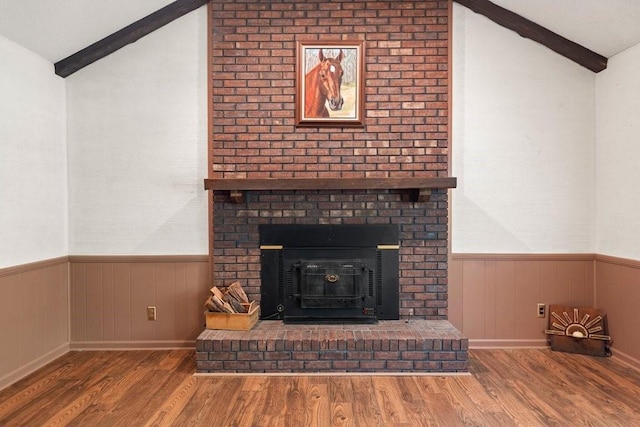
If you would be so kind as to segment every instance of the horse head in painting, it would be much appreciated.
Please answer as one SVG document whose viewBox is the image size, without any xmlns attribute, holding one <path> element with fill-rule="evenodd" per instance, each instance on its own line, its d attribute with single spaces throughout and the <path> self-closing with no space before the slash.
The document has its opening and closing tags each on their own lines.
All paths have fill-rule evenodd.
<svg viewBox="0 0 640 427">
<path fill-rule="evenodd" d="M 305 75 L 305 117 L 326 118 L 330 117 L 327 105 L 331 110 L 336 111 L 342 109 L 344 102 L 341 92 L 342 77 L 344 72 L 341 63 L 344 57 L 342 48 L 336 58 L 325 57 L 321 48 L 318 55 L 320 62 Z"/>
</svg>

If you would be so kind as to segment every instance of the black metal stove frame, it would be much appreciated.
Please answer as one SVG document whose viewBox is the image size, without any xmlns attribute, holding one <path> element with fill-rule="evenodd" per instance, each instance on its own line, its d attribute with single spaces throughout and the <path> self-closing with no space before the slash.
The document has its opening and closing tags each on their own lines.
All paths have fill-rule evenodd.
<svg viewBox="0 0 640 427">
<path fill-rule="evenodd" d="M 287 322 L 353 322 L 360 323 L 399 318 L 399 234 L 397 225 L 260 225 L 261 263 L 261 316 L 262 320 L 281 319 Z"/>
</svg>

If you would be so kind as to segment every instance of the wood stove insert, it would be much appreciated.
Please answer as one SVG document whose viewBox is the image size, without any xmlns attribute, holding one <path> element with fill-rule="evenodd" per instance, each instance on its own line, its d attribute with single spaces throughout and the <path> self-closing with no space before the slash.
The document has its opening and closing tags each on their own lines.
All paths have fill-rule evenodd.
<svg viewBox="0 0 640 427">
<path fill-rule="evenodd" d="M 279 319 L 289 323 L 374 323 L 378 320 L 399 319 L 399 275 L 398 262 L 399 246 L 398 227 L 394 225 L 260 225 L 261 267 L 261 320 Z"/>
</svg>

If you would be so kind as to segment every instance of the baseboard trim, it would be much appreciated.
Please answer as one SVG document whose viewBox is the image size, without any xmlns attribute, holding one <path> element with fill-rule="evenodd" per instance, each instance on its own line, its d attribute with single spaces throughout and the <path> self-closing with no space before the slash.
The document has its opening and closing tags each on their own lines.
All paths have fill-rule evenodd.
<svg viewBox="0 0 640 427">
<path fill-rule="evenodd" d="M 640 360 L 629 355 L 625 353 L 615 349 L 615 347 L 611 347 L 612 354 L 612 358 L 639 371 L 640 371 Z"/>
<path fill-rule="evenodd" d="M 544 348 L 549 347 L 548 339 L 469 339 L 469 349 L 506 349 L 529 348 Z"/>
<path fill-rule="evenodd" d="M 69 352 L 69 343 L 66 343 L 53 350 L 24 365 L 12 372 L 0 377 L 0 390 L 1 390 L 22 379 L 51 362 Z"/>
<path fill-rule="evenodd" d="M 70 343 L 70 351 L 86 351 L 95 350 L 99 351 L 118 350 L 161 350 L 184 349 L 195 349 L 195 339 L 193 340 L 156 341 L 90 341 L 74 342 Z"/>
</svg>

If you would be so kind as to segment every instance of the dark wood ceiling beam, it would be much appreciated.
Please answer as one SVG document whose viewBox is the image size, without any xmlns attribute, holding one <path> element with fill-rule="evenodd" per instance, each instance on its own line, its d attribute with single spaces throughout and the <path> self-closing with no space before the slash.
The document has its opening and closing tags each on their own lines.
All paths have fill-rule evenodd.
<svg viewBox="0 0 640 427">
<path fill-rule="evenodd" d="M 66 77 L 100 59 L 105 57 L 123 47 L 136 41 L 159 28 L 188 13 L 206 4 L 209 0 L 177 0 L 172 3 L 120 30 L 54 64 L 56 74 L 62 77 Z"/>
<path fill-rule="evenodd" d="M 499 6 L 487 0 L 452 0 L 480 14 L 500 25 L 514 31 L 523 37 L 528 38 L 541 44 L 561 55 L 596 73 L 606 69 L 607 65 L 607 58 L 557 34 L 517 14 Z"/>
</svg>

